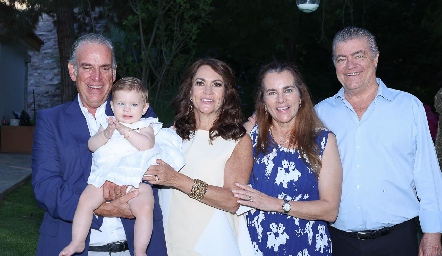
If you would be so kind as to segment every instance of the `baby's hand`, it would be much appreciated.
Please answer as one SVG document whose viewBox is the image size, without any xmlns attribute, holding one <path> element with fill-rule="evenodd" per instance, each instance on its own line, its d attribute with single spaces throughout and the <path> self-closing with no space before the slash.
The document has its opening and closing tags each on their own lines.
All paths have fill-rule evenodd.
<svg viewBox="0 0 442 256">
<path fill-rule="evenodd" d="M 130 135 L 130 131 L 131 129 L 122 124 L 118 122 L 116 122 L 116 129 L 120 132 L 121 136 L 122 134 L 125 138 L 129 136 L 127 135 Z"/>
<path fill-rule="evenodd" d="M 107 119 L 108 123 L 109 126 L 114 125 L 114 126 L 118 123 L 115 118 L 116 117 L 110 117 Z"/>
<path fill-rule="evenodd" d="M 125 130 L 126 127 L 120 123 L 119 122 L 115 122 L 115 128 L 121 133 L 119 134 L 124 134 Z"/>
<path fill-rule="evenodd" d="M 108 126 L 104 131 L 104 135 L 108 140 L 111 137 L 116 128 L 116 123 L 115 125 L 116 121 L 115 118 L 111 117 L 109 117 L 108 120 Z"/>
</svg>

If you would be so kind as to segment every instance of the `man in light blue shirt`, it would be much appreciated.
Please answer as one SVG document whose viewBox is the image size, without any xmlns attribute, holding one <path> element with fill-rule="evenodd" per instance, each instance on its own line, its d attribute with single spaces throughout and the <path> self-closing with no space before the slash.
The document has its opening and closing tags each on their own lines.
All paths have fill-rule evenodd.
<svg viewBox="0 0 442 256">
<path fill-rule="evenodd" d="M 333 59 L 338 79 L 343 86 L 337 94 L 317 104 L 315 108 L 323 123 L 336 134 L 343 170 L 343 189 L 338 217 L 330 230 L 333 244 L 333 255 L 402 255 L 418 256 L 441 255 L 442 209 L 442 178 L 433 143 L 431 138 L 423 104 L 414 96 L 408 93 L 388 88 L 376 75 L 379 53 L 374 36 L 363 28 L 347 27 L 337 33 L 333 41 Z M 414 219 L 418 216 L 424 234 L 419 247 L 418 244 Z"/>
</svg>

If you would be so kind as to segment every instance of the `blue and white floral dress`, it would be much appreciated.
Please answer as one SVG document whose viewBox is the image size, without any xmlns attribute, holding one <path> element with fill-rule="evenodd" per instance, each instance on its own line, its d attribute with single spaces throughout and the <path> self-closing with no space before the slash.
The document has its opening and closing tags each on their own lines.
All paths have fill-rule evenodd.
<svg viewBox="0 0 442 256">
<path fill-rule="evenodd" d="M 290 255 L 297 256 L 332 255 L 331 241 L 326 221 L 318 221 L 301 219 L 276 212 L 268 212 L 257 210 L 252 210 L 246 214 L 248 228 L 256 255 Z M 270 147 L 266 155 L 260 154 L 256 155 L 257 140 L 258 134 L 258 128 L 256 125 L 251 132 L 254 156 L 254 164 L 250 182 L 252 187 L 270 196 L 295 201 L 310 201 L 319 199 L 318 181 L 310 165 L 306 165 L 301 158 L 297 149 L 288 149 L 278 145 L 276 148 Z M 319 153 L 321 157 L 326 146 L 329 130 L 321 130 L 316 139 L 320 149 Z"/>
</svg>

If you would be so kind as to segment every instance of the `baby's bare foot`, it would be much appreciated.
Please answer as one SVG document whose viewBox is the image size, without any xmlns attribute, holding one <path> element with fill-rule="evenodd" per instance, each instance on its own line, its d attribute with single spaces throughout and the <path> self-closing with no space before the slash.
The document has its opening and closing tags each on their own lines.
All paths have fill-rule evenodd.
<svg viewBox="0 0 442 256">
<path fill-rule="evenodd" d="M 81 242 L 76 242 L 72 241 L 69 245 L 64 248 L 60 253 L 59 256 L 70 256 L 74 254 L 75 253 L 79 253 L 85 250 L 85 244 Z"/>
</svg>

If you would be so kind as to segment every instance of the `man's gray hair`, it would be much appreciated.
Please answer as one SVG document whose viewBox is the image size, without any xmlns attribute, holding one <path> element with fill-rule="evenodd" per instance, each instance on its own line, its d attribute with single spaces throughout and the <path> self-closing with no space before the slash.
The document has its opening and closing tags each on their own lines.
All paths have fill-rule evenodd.
<svg viewBox="0 0 442 256">
<path fill-rule="evenodd" d="M 362 28 L 352 26 L 346 27 L 338 32 L 336 34 L 333 40 L 332 47 L 332 59 L 335 64 L 336 57 L 335 53 L 336 45 L 341 42 L 345 42 L 354 39 L 366 39 L 369 45 L 370 50 L 373 58 L 379 53 L 378 47 L 375 38 L 375 36 L 367 30 Z"/>
<path fill-rule="evenodd" d="M 76 63 L 77 57 L 77 51 L 80 46 L 85 43 L 94 44 L 102 44 L 107 46 L 110 48 L 112 56 L 112 70 L 116 69 L 116 61 L 114 52 L 114 48 L 112 43 L 111 40 L 102 35 L 94 33 L 90 33 L 82 36 L 77 39 L 74 43 L 72 47 L 72 52 L 69 61 L 73 66 L 75 75 L 77 74 L 77 67 Z"/>
</svg>

